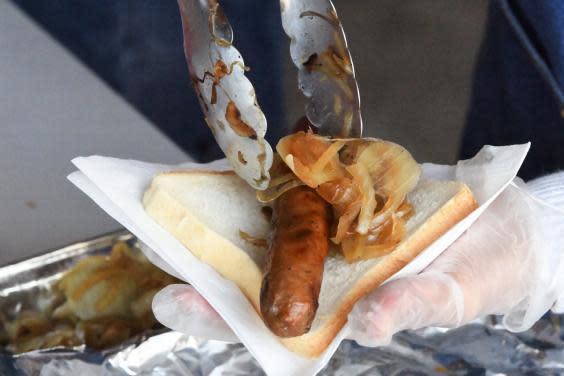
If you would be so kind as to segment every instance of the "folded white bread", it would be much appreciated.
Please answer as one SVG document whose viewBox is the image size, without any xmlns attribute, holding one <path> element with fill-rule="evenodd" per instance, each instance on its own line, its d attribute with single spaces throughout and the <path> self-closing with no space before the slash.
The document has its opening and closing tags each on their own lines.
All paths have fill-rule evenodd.
<svg viewBox="0 0 564 376">
<path fill-rule="evenodd" d="M 176 238 L 199 259 L 213 267 L 224 277 L 237 285 L 253 305 L 256 311 L 260 312 L 259 294 L 263 275 L 263 268 L 267 249 L 258 245 L 242 234 L 246 234 L 255 239 L 267 239 L 271 231 L 271 225 L 263 209 L 264 205 L 257 201 L 254 190 L 244 181 L 231 171 L 178 171 L 156 175 L 144 195 L 143 202 L 146 212 L 161 226 Z M 332 251 L 326 261 L 317 313 L 311 329 L 307 334 L 291 338 L 280 338 L 281 342 L 292 351 L 306 357 L 316 357 L 324 351 L 346 322 L 348 314 L 356 302 L 406 265 L 428 246 L 478 206 L 469 188 L 461 182 L 421 180 L 416 187 L 407 197 L 414 209 L 414 215 L 408 220 L 405 238 L 392 252 L 382 257 L 348 264 L 337 251 Z"/>
</svg>

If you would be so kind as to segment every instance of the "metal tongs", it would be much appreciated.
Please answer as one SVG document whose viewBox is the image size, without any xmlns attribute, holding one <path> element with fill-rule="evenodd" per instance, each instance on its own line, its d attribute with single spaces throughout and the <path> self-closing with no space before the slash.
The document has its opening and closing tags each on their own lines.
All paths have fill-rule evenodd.
<svg viewBox="0 0 564 376">
<path fill-rule="evenodd" d="M 266 119 L 258 104 L 253 86 L 245 76 L 246 67 L 241 55 L 233 45 L 233 30 L 218 1 L 214 0 L 178 0 L 183 26 L 185 53 L 192 81 L 206 120 L 216 140 L 237 174 L 256 189 L 262 190 L 268 187 L 273 156 L 272 148 L 264 138 L 267 128 Z M 291 40 L 290 47 L 291 57 L 298 70 L 299 88 L 308 99 L 306 106 L 306 116 L 320 134 L 333 137 L 360 137 L 362 132 L 362 121 L 360 109 L 360 99 L 352 61 L 347 45 L 344 32 L 331 0 L 280 0 L 281 17 L 284 30 Z"/>
</svg>

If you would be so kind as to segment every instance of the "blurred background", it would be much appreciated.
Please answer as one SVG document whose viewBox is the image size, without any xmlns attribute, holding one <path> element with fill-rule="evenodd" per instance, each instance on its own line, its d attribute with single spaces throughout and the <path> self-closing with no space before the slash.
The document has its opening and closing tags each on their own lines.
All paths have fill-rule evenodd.
<svg viewBox="0 0 564 376">
<path fill-rule="evenodd" d="M 439 163 L 452 163 L 458 160 L 457 153 L 470 97 L 473 66 L 480 44 L 487 13 L 487 0 L 419 0 L 405 1 L 383 0 L 335 0 L 334 3 L 343 24 L 354 63 L 361 96 L 361 103 L 365 128 L 364 135 L 382 138 L 398 142 L 412 152 L 417 160 Z M 289 93 L 297 92 L 295 82 L 295 72 L 290 64 L 286 64 L 284 92 Z M 303 102 L 298 103 L 299 95 L 290 94 L 287 101 L 287 114 L 299 114 L 303 106 Z"/>
<path fill-rule="evenodd" d="M 486 16 L 487 0 L 420 0 L 398 2 L 393 0 L 334 0 L 335 5 L 344 26 L 357 73 L 360 88 L 366 136 L 380 137 L 401 143 L 411 151 L 418 160 L 448 163 L 455 161 L 470 94 L 471 75 Z M 93 0 L 59 1 L 13 0 L 16 4 L 159 128 L 176 144 L 197 160 L 206 161 L 222 156 L 204 123 L 191 86 L 183 54 L 180 21 L 175 1 L 135 0 Z M 251 68 L 250 76 L 258 94 L 259 103 L 266 114 L 269 124 L 269 136 L 272 141 L 285 133 L 287 128 L 303 114 L 304 101 L 297 88 L 296 73 L 289 58 L 288 41 L 281 28 L 277 0 L 224 0 L 222 4 L 234 28 L 236 45 Z"/>
</svg>

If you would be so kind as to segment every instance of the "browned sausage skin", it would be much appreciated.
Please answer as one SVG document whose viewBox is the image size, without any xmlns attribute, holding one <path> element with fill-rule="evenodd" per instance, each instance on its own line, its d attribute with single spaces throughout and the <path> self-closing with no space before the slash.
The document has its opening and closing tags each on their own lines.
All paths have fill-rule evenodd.
<svg viewBox="0 0 564 376">
<path fill-rule="evenodd" d="M 275 203 L 273 220 L 274 232 L 270 244 L 268 259 L 264 278 L 262 283 L 260 301 L 262 315 L 266 324 L 279 337 L 292 337 L 301 335 L 309 331 L 317 309 L 325 259 L 328 253 L 331 212 L 330 206 L 311 188 L 303 186 L 292 189 L 280 196 Z"/>
</svg>

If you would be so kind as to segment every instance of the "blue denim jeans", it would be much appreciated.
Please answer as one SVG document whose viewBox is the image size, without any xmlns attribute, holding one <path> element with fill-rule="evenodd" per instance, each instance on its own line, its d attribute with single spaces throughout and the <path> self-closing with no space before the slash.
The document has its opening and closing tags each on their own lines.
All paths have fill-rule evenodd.
<svg viewBox="0 0 564 376">
<path fill-rule="evenodd" d="M 472 156 L 485 144 L 499 145 L 532 142 L 531 150 L 520 172 L 520 176 L 526 180 L 564 168 L 564 0 L 491 0 L 489 8 L 489 14 L 483 41 L 475 69 L 471 102 L 461 147 L 461 157 L 466 158 Z"/>
</svg>

